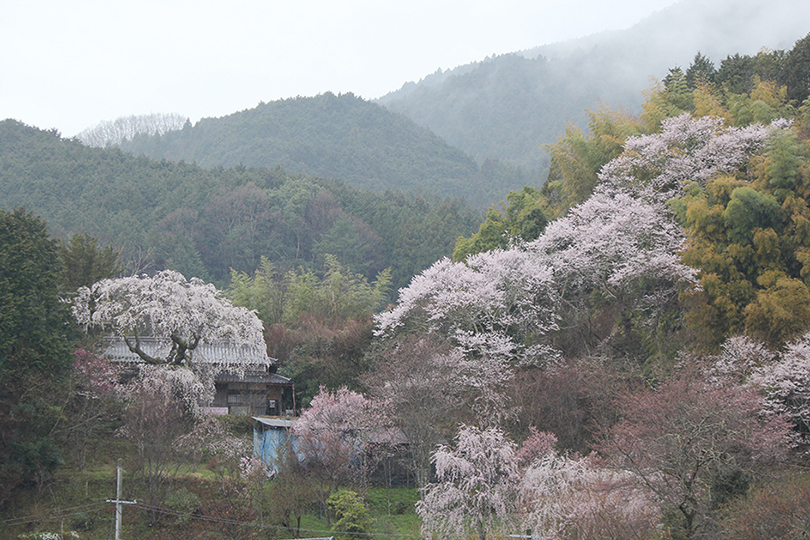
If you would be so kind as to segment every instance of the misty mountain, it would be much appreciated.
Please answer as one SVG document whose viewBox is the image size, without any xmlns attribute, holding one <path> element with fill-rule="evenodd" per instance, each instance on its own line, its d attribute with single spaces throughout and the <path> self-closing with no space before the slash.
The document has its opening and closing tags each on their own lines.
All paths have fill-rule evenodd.
<svg viewBox="0 0 810 540">
<path fill-rule="evenodd" d="M 667 75 L 669 69 L 678 66 L 685 70 L 699 51 L 718 65 L 726 57 L 735 53 L 754 55 L 762 48 L 789 49 L 810 30 L 810 3 L 791 0 L 684 0 L 646 18 L 628 30 L 605 32 L 579 39 L 495 57 L 447 71 L 439 71 L 379 98 L 377 102 L 431 129 L 449 143 L 467 152 L 480 162 L 488 158 L 495 158 L 533 169 L 545 169 L 547 160 L 543 145 L 555 141 L 568 122 L 587 129 L 586 109 L 595 109 L 601 104 L 639 114 L 644 91 Z"/>
<path fill-rule="evenodd" d="M 63 239 L 80 232 L 97 237 L 102 245 L 112 245 L 130 271 L 173 269 L 223 286 L 229 282 L 231 269 L 252 274 L 265 256 L 282 273 L 297 268 L 320 270 L 330 254 L 344 267 L 373 279 L 382 269 L 391 268 L 393 289 L 404 286 L 416 274 L 438 259 L 451 254 L 457 237 L 471 234 L 480 222 L 481 213 L 459 200 L 417 196 L 411 193 L 362 191 L 337 180 L 288 173 L 281 168 L 217 167 L 208 169 L 190 163 L 155 160 L 126 153 L 117 148 L 93 148 L 50 131 L 33 128 L 12 120 L 0 121 L 0 209 L 23 207 L 46 220 L 52 235 Z"/>
<path fill-rule="evenodd" d="M 121 150 L 155 159 L 192 162 L 204 168 L 229 167 L 240 165 L 273 168 L 280 165 L 285 171 L 338 179 L 361 189 L 427 192 L 444 196 L 466 196 L 469 201 L 484 205 L 504 197 L 508 189 L 500 188 L 478 174 L 478 166 L 470 156 L 448 144 L 430 131 L 399 114 L 350 94 L 337 95 L 326 93 L 315 97 L 287 99 L 261 104 L 256 107 L 219 118 L 206 118 L 181 130 L 158 135 L 141 135 L 120 144 Z"/>
</svg>

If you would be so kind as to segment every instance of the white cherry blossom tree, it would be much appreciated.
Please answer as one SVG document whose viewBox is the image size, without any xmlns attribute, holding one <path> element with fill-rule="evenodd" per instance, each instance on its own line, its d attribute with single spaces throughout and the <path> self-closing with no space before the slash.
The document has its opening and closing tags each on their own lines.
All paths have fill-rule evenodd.
<svg viewBox="0 0 810 540">
<path fill-rule="evenodd" d="M 750 377 L 750 383 L 763 392 L 765 396 L 764 402 L 768 410 L 774 414 L 783 415 L 791 421 L 794 430 L 792 435 L 795 442 L 802 445 L 805 450 L 810 446 L 810 332 L 787 345 L 785 351 L 779 354 L 775 361 L 759 366 Z"/>
<path fill-rule="evenodd" d="M 769 415 L 785 417 L 792 425 L 791 441 L 805 448 L 810 447 L 810 332 L 787 344 L 783 350 L 772 350 L 765 344 L 745 336 L 736 336 L 729 338 L 722 344 L 720 353 L 716 356 L 709 358 L 710 363 L 705 372 L 709 380 L 718 385 L 733 383 L 757 392 L 762 397 L 764 408 Z"/>
<path fill-rule="evenodd" d="M 770 127 L 758 123 L 743 127 L 725 127 L 722 118 L 710 117 L 692 118 L 687 112 L 677 117 L 668 118 L 663 121 L 660 133 L 631 137 L 626 140 L 623 154 L 606 164 L 598 174 L 601 186 L 614 190 L 625 190 L 652 200 L 663 202 L 680 195 L 688 182 L 696 182 L 704 187 L 708 180 L 722 173 L 736 173 L 745 167 L 750 157 L 765 146 L 774 131 L 788 126 L 785 120 L 777 120 Z"/>
<path fill-rule="evenodd" d="M 191 367 L 194 351 L 200 342 L 213 343 L 222 340 L 230 340 L 242 347 L 245 354 L 234 357 L 227 367 L 234 372 L 243 371 L 247 366 L 267 357 L 262 324 L 254 312 L 235 306 L 212 285 L 195 278 L 188 280 L 178 272 L 165 270 L 151 277 L 146 275 L 101 280 L 90 287 L 81 288 L 74 302 L 73 313 L 78 323 L 86 328 L 95 327 L 107 330 L 122 338 L 131 351 L 136 354 L 147 364 Z M 140 338 L 146 336 L 168 338 L 172 345 L 165 357 L 152 357 L 141 348 Z"/>
<path fill-rule="evenodd" d="M 473 426 L 462 425 L 457 436 L 455 450 L 441 445 L 433 457 L 439 482 L 426 486 L 422 500 L 417 503 L 417 511 L 421 518 L 423 533 L 442 538 L 466 538 L 475 533 L 480 540 L 486 540 L 487 535 L 496 531 L 511 530 L 515 506 L 518 475 L 516 445 L 497 428 L 489 428 L 483 431 Z"/>
<path fill-rule="evenodd" d="M 633 281 L 654 279 L 669 288 L 673 283 L 683 280 L 690 282 L 694 280 L 696 271 L 680 262 L 677 254 L 686 239 L 683 230 L 663 203 L 649 202 L 634 196 L 628 192 L 601 189 L 585 202 L 575 207 L 565 216 L 551 223 L 540 237 L 527 245 L 527 250 L 533 252 L 553 269 L 554 283 L 562 293 L 573 288 L 596 289 L 609 296 L 617 296 L 619 290 L 631 288 Z"/>
<path fill-rule="evenodd" d="M 630 473 L 601 466 L 593 456 L 571 456 L 548 451 L 523 470 L 518 488 L 519 502 L 517 511 L 521 531 L 530 531 L 533 538 L 554 540 L 562 538 L 602 538 L 647 539 L 654 535 L 660 516 L 660 505 L 653 494 L 647 489 Z"/>
<path fill-rule="evenodd" d="M 572 538 L 619 538 L 636 539 L 649 538 L 655 531 L 660 515 L 660 505 L 654 494 L 631 473 L 605 467 L 597 457 L 559 454 L 552 448 L 556 440 L 552 434 L 535 431 L 519 447 L 497 428 L 482 429 L 461 425 L 454 448 L 441 446 L 433 455 L 438 480 L 423 489 L 423 500 L 417 503 L 417 511 L 422 519 L 424 536 L 436 538 L 468 538 L 474 535 L 483 540 L 488 536 L 530 531 L 533 538 L 549 539 Z"/>
<path fill-rule="evenodd" d="M 496 250 L 471 256 L 462 264 L 443 259 L 413 279 L 408 287 L 400 290 L 399 302 L 395 309 L 377 316 L 377 336 L 392 337 L 398 333 L 419 332 L 437 333 L 454 340 L 468 362 L 478 366 L 474 378 L 491 389 L 490 396 L 496 396 L 501 382 L 487 379 L 496 376 L 508 381 L 515 365 L 543 365 L 559 357 L 548 338 L 566 313 L 576 313 L 585 310 L 593 292 L 630 310 L 646 314 L 652 328 L 676 299 L 679 288 L 694 285 L 696 271 L 680 262 L 678 253 L 685 239 L 683 230 L 663 203 L 646 201 L 623 191 L 613 192 L 602 190 L 567 215 L 551 223 L 537 240 L 505 250 Z M 571 327 L 574 323 L 566 319 L 562 324 Z"/>
<path fill-rule="evenodd" d="M 376 336 L 392 336 L 398 329 L 408 326 L 421 331 L 440 333 L 459 340 L 462 348 L 484 356 L 517 358 L 528 361 L 541 352 L 527 345 L 554 327 L 555 300 L 551 288 L 552 270 L 539 259 L 520 249 L 489 251 L 471 256 L 463 263 L 454 263 L 445 257 L 414 278 L 408 287 L 400 290 L 399 303 L 393 310 L 377 315 Z M 474 335 L 484 335 L 486 339 L 475 339 Z"/>
<path fill-rule="evenodd" d="M 522 249 L 493 250 L 472 256 L 463 263 L 455 263 L 445 258 L 414 278 L 408 287 L 400 290 L 399 304 L 392 310 L 377 316 L 376 335 L 385 338 L 392 338 L 401 333 L 428 333 L 452 340 L 460 353 L 457 365 L 459 388 L 466 388 L 471 399 L 469 404 L 479 423 L 493 425 L 510 413 L 503 391 L 513 376 L 514 364 L 542 364 L 556 359 L 558 353 L 543 340 L 544 336 L 556 327 L 556 301 L 551 281 L 553 272 L 541 259 Z"/>
</svg>

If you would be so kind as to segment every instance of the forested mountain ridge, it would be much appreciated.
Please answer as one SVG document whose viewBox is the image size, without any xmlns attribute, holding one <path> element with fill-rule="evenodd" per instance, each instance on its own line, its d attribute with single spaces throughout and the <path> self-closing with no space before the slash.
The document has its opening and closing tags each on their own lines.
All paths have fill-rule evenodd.
<svg viewBox="0 0 810 540">
<path fill-rule="evenodd" d="M 504 195 L 512 186 L 500 187 L 478 175 L 478 166 L 468 155 L 446 143 L 429 130 L 396 113 L 351 94 L 336 95 L 328 92 L 314 97 L 300 97 L 275 101 L 219 118 L 206 118 L 181 130 L 159 135 L 141 135 L 120 144 L 123 150 L 157 159 L 184 160 L 208 168 L 239 165 L 273 168 L 278 165 L 290 172 L 343 180 L 350 185 L 364 189 L 405 191 L 414 190 L 446 196 L 464 196 L 473 203 L 484 206 Z"/>
<path fill-rule="evenodd" d="M 697 50 L 717 63 L 733 53 L 755 55 L 760 48 L 788 49 L 807 33 L 806 21 L 810 19 L 810 4 L 788 1 L 762 2 L 758 0 L 705 2 L 685 0 L 649 17 L 627 30 L 607 32 L 579 39 L 486 59 L 481 62 L 430 75 L 417 84 L 407 83 L 401 89 L 379 98 L 378 102 L 429 128 L 453 145 L 469 153 L 479 162 L 487 158 L 505 160 L 520 166 L 547 171 L 548 160 L 542 145 L 553 143 L 569 122 L 585 130 L 589 121 L 584 111 L 597 107 L 600 102 L 638 115 L 643 99 L 642 92 L 666 75 L 669 68 L 678 65 L 686 68 Z"/>
<path fill-rule="evenodd" d="M 90 148 L 75 140 L 62 139 L 56 132 L 35 129 L 11 120 L 0 122 L 0 208 L 24 207 L 47 220 L 53 236 L 64 238 L 78 232 L 97 236 L 101 243 L 121 250 L 123 260 L 134 270 L 169 268 L 225 285 L 231 269 L 252 273 L 266 256 L 282 272 L 298 266 L 320 270 L 328 253 L 335 256 L 340 264 L 371 279 L 385 268 L 391 267 L 394 286 L 399 287 L 437 258 L 449 254 L 458 236 L 469 234 L 481 216 L 459 200 L 431 200 L 399 192 L 373 193 L 360 191 L 341 182 L 288 173 L 280 168 L 217 167 L 209 170 L 196 165 L 133 156 L 118 149 Z"/>
</svg>

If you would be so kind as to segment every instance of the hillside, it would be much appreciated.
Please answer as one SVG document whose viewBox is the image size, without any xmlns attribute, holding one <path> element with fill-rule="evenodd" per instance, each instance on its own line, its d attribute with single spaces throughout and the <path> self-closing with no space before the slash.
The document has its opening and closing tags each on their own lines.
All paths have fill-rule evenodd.
<svg viewBox="0 0 810 540">
<path fill-rule="evenodd" d="M 430 75 L 417 84 L 411 83 L 377 100 L 391 110 L 401 113 L 433 131 L 453 145 L 472 155 L 478 161 L 495 158 L 533 169 L 547 168 L 547 155 L 542 146 L 555 141 L 568 122 L 587 128 L 586 109 L 595 108 L 601 103 L 639 114 L 644 91 L 667 74 L 668 69 L 677 66 L 687 69 L 697 50 L 717 64 L 733 53 L 755 55 L 761 48 L 788 49 L 808 32 L 806 21 L 810 20 L 810 4 L 788 0 L 766 2 L 758 0 L 701 2 L 696 0 L 684 0 L 645 19 L 628 30 L 601 33 L 580 39 L 487 59 L 481 62 Z"/>
<path fill-rule="evenodd" d="M 237 167 L 206 169 L 196 165 L 137 157 L 116 149 L 89 148 L 74 140 L 63 139 L 55 132 L 35 129 L 12 120 L 0 121 L 0 208 L 10 209 L 23 206 L 46 219 L 54 236 L 63 238 L 75 233 L 87 233 L 119 250 L 131 270 L 173 269 L 223 284 L 228 281 L 230 269 L 253 273 L 264 255 L 282 271 L 299 266 L 320 269 L 327 253 L 337 256 L 340 263 L 372 279 L 382 269 L 392 267 L 394 285 L 399 287 L 438 258 L 450 254 L 456 238 L 470 233 L 481 217 L 461 201 L 424 198 L 397 192 L 375 193 L 359 191 L 340 182 L 288 173 L 281 169 Z"/>
<path fill-rule="evenodd" d="M 202 119 L 195 125 L 159 136 L 140 136 L 120 146 L 125 151 L 158 159 L 193 162 L 205 168 L 239 165 L 273 168 L 278 165 L 290 172 L 339 179 L 362 189 L 406 191 L 414 190 L 443 196 L 464 196 L 473 203 L 486 206 L 492 198 L 502 197 L 507 191 L 477 177 L 478 167 L 468 155 L 450 146 L 430 131 L 395 113 L 351 94 L 336 95 L 328 93 L 314 97 L 285 99 L 268 103 L 224 117 Z"/>
<path fill-rule="evenodd" d="M 109 538 L 113 476 L 124 466 L 125 538 L 233 539 L 378 536 L 406 538 L 503 538 L 521 535 L 561 539 L 802 538 L 810 526 L 810 75 L 810 34 L 789 51 L 732 57 L 717 70 L 698 55 L 689 70 L 672 69 L 638 118 L 603 110 L 594 113 L 591 134 L 569 129 L 553 147 L 554 170 L 544 188 L 511 193 L 503 213 L 492 208 L 461 259 L 440 258 L 477 215 L 458 199 L 432 200 L 409 193 L 362 191 L 339 181 L 285 172 L 281 167 L 204 167 L 87 146 L 7 119 L 0 126 L 0 538 Z M 255 274 L 234 273 L 228 296 L 246 312 L 211 296 L 211 289 L 178 278 L 106 281 L 75 297 L 71 311 L 65 299 L 68 271 L 93 257 L 91 249 L 62 249 L 53 237 L 84 231 L 121 248 L 131 271 L 170 267 L 224 284 L 233 268 Z M 195 346 L 228 334 L 260 346 L 262 339 L 295 397 L 282 399 L 284 418 L 253 417 L 278 397 L 269 378 L 234 372 L 245 363 L 209 362 Z M 119 366 L 100 356 L 98 335 L 73 333 L 74 323 L 132 336 L 161 332 L 176 344 L 152 366 Z M 395 286 L 410 280 L 387 310 L 371 315 L 384 301 L 386 278 L 372 284 L 345 269 L 369 276 L 391 266 Z M 215 395 L 249 408 L 250 415 L 198 415 Z M 488 159 L 476 174 L 489 179 L 518 170 Z M 214 374 L 218 368 L 233 387 L 217 393 Z M 512 55 L 515 72 L 531 60 Z M 21 210 L 3 211 L 22 204 L 50 221 Z"/>
</svg>

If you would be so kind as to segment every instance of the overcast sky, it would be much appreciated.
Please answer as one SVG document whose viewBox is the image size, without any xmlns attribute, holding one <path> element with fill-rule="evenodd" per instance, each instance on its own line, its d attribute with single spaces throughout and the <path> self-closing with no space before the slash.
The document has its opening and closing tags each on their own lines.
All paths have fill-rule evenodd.
<svg viewBox="0 0 810 540">
<path fill-rule="evenodd" d="M 4 0 L 0 27 L 0 119 L 13 118 L 40 128 L 56 128 L 69 137 L 102 121 L 133 114 L 180 113 L 196 121 L 202 117 L 221 116 L 256 106 L 260 102 L 327 92 L 352 92 L 370 100 L 433 72 L 480 60 L 490 55 L 507 53 L 607 30 L 627 28 L 653 12 L 673 4 L 677 0 L 400 0 L 392 3 L 385 0 L 98 0 Z"/>
</svg>

